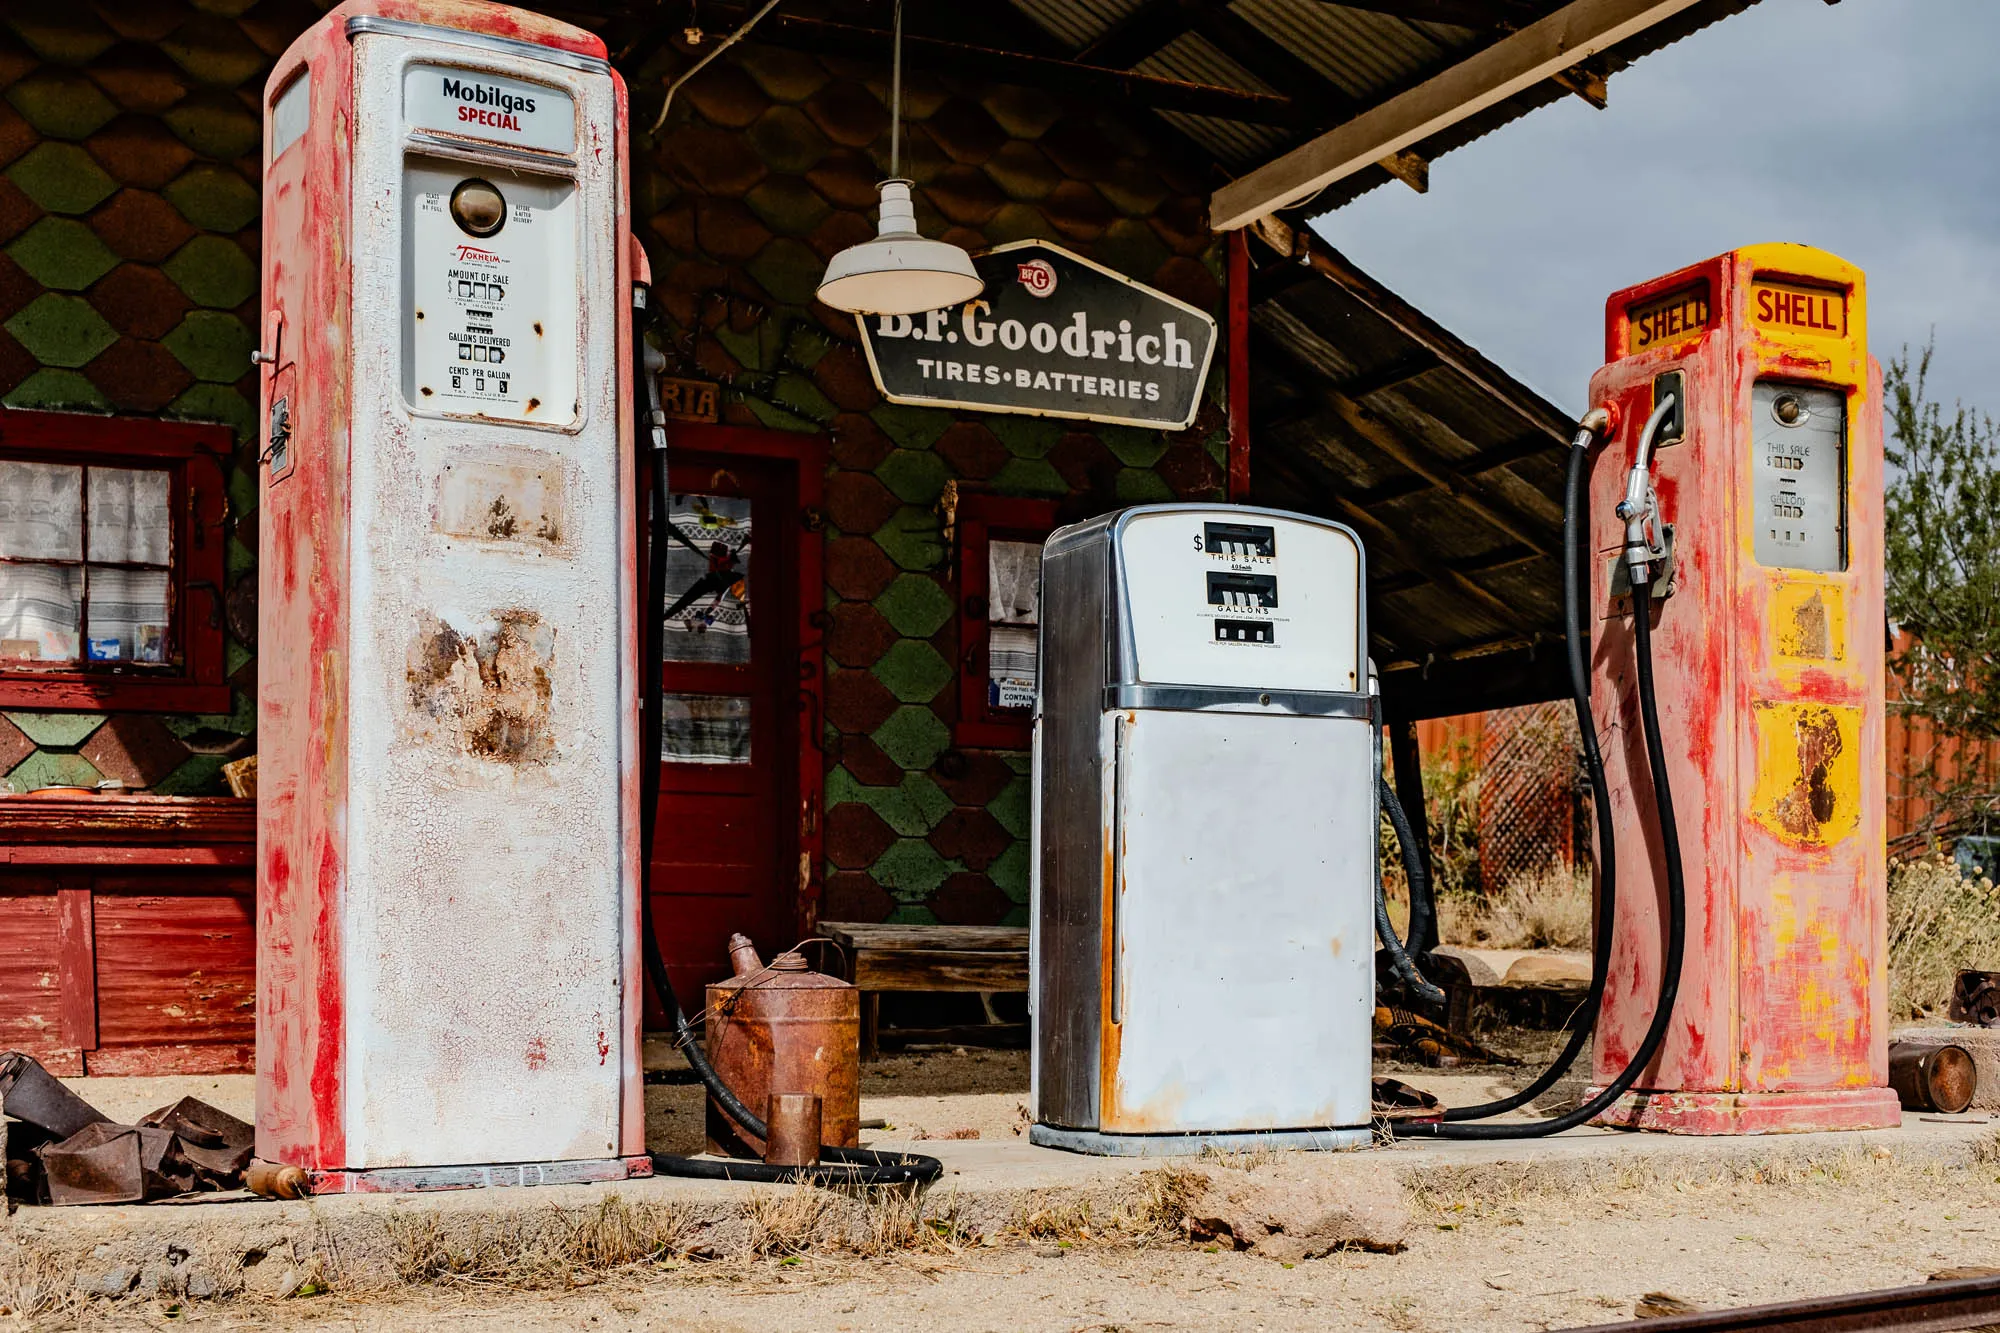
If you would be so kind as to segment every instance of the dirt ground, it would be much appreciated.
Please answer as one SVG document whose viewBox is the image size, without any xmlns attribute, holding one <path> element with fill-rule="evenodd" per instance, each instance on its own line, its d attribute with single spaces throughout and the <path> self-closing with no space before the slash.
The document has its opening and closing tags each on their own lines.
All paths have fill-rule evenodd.
<svg viewBox="0 0 2000 1333">
<path fill-rule="evenodd" d="M 1532 1172 L 1497 1190 L 1489 1178 L 1474 1191 L 1437 1177 L 1418 1190 L 1413 1240 L 1400 1254 L 1339 1254 L 1294 1265 L 1187 1244 L 1097 1250 L 1087 1241 L 972 1247 L 869 1261 L 811 1256 L 700 1264 L 673 1262 L 614 1273 L 587 1287 L 558 1292 L 461 1285 L 377 1298 L 332 1292 L 273 1304 L 97 1306 L 52 1326 L 374 1330 L 556 1328 L 595 1333 L 645 1329 L 756 1330 L 966 1329 L 971 1330 L 1267 1329 L 1535 1330 L 1630 1319 L 1637 1299 L 1658 1290 L 1710 1307 L 1917 1282 L 1943 1267 L 2000 1262 L 2000 1168 L 1921 1165 L 1856 1153 L 1801 1166 L 1774 1143 L 1774 1156 L 1761 1164 L 1680 1177 L 1608 1169 L 1590 1188 Z"/>
<path fill-rule="evenodd" d="M 2000 1264 L 2000 1164 L 1948 1167 L 1855 1152 L 1803 1161 L 1776 1138 L 1752 1165 L 1688 1167 L 1682 1176 L 1608 1161 L 1590 1184 L 1529 1167 L 1472 1180 L 1445 1170 L 1425 1175 L 1415 1189 L 1412 1240 L 1399 1254 L 1345 1253 L 1294 1265 L 1188 1242 L 1108 1245 L 1096 1239 L 937 1245 L 876 1260 L 816 1253 L 703 1263 L 674 1260 L 591 1276 L 563 1291 L 461 1283 L 377 1295 L 337 1291 L 275 1303 L 95 1304 L 47 1323 L 53 1327 L 178 1327 L 373 1330 L 558 1328 L 600 1333 L 647 1329 L 736 1330 L 991 1329 L 995 1330 L 1248 1329 L 1535 1330 L 1629 1320 L 1640 1297 L 1658 1290 L 1709 1308 L 1915 1282 L 1947 1266 Z M 862 1137 L 1010 1137 L 1026 1128 L 1027 1071 L 1024 1053 L 950 1049 L 891 1057 L 864 1070 L 862 1115 L 891 1125 Z M 1550 1054 L 1551 1035 L 1516 1031 L 1494 1043 L 1521 1065 L 1384 1069 L 1461 1103 L 1508 1091 Z M 677 1081 L 647 1088 L 653 1142 L 683 1151 L 699 1147 L 701 1115 L 698 1087 Z M 226 1106 L 237 1089 L 225 1079 L 211 1093 Z"/>
</svg>

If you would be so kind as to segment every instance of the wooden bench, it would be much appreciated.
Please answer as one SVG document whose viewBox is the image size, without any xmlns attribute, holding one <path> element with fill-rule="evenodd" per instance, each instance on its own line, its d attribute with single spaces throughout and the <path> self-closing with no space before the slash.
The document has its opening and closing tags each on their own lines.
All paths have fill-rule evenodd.
<svg viewBox="0 0 2000 1333">
<path fill-rule="evenodd" d="M 1029 990 L 1029 930 L 1025 927 L 988 927 L 847 922 L 821 922 L 820 931 L 838 946 L 828 966 L 862 991 L 861 1047 L 864 1060 L 879 1055 L 879 996 L 884 991 L 927 992 L 1025 993 Z M 897 1029 L 903 1040 L 968 1041 L 981 1044 L 1025 1038 L 1025 1024 L 989 1023 L 937 1029 Z"/>
</svg>

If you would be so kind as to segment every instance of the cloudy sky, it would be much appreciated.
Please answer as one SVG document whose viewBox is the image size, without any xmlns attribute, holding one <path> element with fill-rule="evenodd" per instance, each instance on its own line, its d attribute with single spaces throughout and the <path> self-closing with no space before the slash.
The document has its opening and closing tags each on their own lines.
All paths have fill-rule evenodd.
<svg viewBox="0 0 2000 1333">
<path fill-rule="evenodd" d="M 1393 183 L 1318 221 L 1320 231 L 1349 257 L 1566 410 L 1581 410 L 1590 374 L 1601 363 L 1603 299 L 1612 291 L 1745 243 L 1795 240 L 1835 252 L 1867 271 L 1871 346 L 1884 363 L 1905 343 L 1919 347 L 1935 329 L 1932 394 L 2000 412 L 2000 0 L 1764 0 L 1752 9 L 1653 55 L 1610 79 L 1607 111 L 1569 97 L 1433 164 L 1427 196 Z"/>
</svg>

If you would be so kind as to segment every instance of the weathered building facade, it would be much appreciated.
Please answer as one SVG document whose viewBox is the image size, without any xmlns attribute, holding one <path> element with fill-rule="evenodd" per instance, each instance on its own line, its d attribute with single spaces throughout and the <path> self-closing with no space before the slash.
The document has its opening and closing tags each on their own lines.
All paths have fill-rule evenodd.
<svg viewBox="0 0 2000 1333">
<path fill-rule="evenodd" d="M 719 967 L 730 930 L 782 946 L 825 919 L 1025 925 L 1028 887 L 1028 710 L 1034 549 L 1051 528 L 1126 504 L 1256 498 L 1365 524 L 1383 661 L 1406 681 L 1501 680 L 1516 695 L 1546 694 L 1545 628 L 1503 624 L 1520 589 L 1550 583 L 1555 542 L 1545 502 L 1565 435 L 1559 413 L 1340 261 L 1275 219 L 1255 242 L 1209 229 L 1210 192 L 1253 159 L 1502 39 L 1543 4 L 1418 4 L 1422 20 L 1314 2 L 1289 65 L 1279 23 L 1167 21 L 1168 68 L 1148 64 L 1143 5 L 934 15 L 955 40 L 917 41 L 904 74 L 901 173 L 914 181 L 919 229 L 974 251 L 1040 238 L 1213 315 L 1224 334 L 1191 427 L 1176 431 L 889 403 L 876 388 L 854 322 L 812 300 L 829 256 L 872 234 L 877 185 L 890 166 L 887 45 L 849 22 L 780 17 L 679 88 L 658 127 L 663 84 L 705 49 L 681 22 L 609 5 L 558 7 L 603 31 L 634 92 L 632 219 L 654 274 L 652 338 L 668 357 L 676 553 L 666 662 L 668 741 L 656 893 L 671 960 L 689 982 Z M 119 792 L 0 800 L 0 1046 L 34 1050 L 62 1072 L 248 1067 L 255 927 L 249 803 L 227 793 L 222 765 L 255 753 L 257 669 L 257 297 L 264 82 L 274 59 L 320 12 L 302 0 L 97 0 L 0 14 L 0 403 L 0 725 L 0 769 L 13 792 L 117 784 Z M 1545 81 L 1438 137 L 1437 152 L 1573 89 Z M 1415 168 L 1401 158 L 1351 178 L 1325 204 Z M 1189 61 L 1211 41 L 1235 53 L 1207 75 Z M 1466 495 L 1482 501 L 1470 526 L 1439 519 Z M 1269 440 L 1271 472 L 1252 468 L 1252 437 Z M 1702 0 L 1692 16 L 1728 13 L 1743 0 Z"/>
</svg>

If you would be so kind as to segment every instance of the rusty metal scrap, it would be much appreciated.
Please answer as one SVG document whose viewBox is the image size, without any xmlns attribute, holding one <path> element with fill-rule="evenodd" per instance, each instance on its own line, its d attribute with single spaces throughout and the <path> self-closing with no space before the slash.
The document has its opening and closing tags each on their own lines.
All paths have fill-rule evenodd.
<svg viewBox="0 0 2000 1333">
<path fill-rule="evenodd" d="M 1948 1013 L 1952 1021 L 1972 1023 L 1987 1027 L 2000 1027 L 2000 972 L 1967 969 L 1960 972 L 1956 979 Z"/>
<path fill-rule="evenodd" d="M 1977 1070 L 1972 1056 L 1963 1048 L 1954 1044 L 1896 1041 L 1889 1047 L 1889 1080 L 1904 1109 L 1958 1114 L 1968 1109 L 1977 1093 Z"/>
<path fill-rule="evenodd" d="M 0 1053 L 0 1113 L 44 1131 L 57 1138 L 66 1138 L 95 1123 L 105 1122 L 109 1119 L 63 1085 L 32 1057 L 22 1052 Z"/>
<path fill-rule="evenodd" d="M 1371 1103 L 1373 1115 L 1380 1119 L 1400 1123 L 1424 1122 L 1441 1120 L 1445 1108 L 1438 1098 L 1421 1088 L 1387 1076 L 1375 1076 L 1372 1081 Z"/>
<path fill-rule="evenodd" d="M 1708 1331 L 1755 1329 L 1768 1333 L 1830 1333 L 1878 1329 L 1947 1330 L 1989 1326 L 2000 1313 L 2000 1277 L 1935 1279 L 1927 1284 L 1721 1310 L 1682 1313 L 1646 1321 L 1647 1333 L 1704 1333 Z M 1572 1329 L 1570 1333 L 1625 1333 L 1634 1326 L 1627 1321 Z"/>
<path fill-rule="evenodd" d="M 182 1151 L 201 1177 L 204 1187 L 223 1189 L 238 1187 L 254 1147 L 254 1126 L 190 1096 L 182 1098 L 179 1102 L 141 1117 L 139 1126 L 165 1129 L 177 1136 Z"/>
<path fill-rule="evenodd" d="M 187 1193 L 195 1187 L 195 1169 L 182 1152 L 176 1134 L 164 1129 L 99 1122 L 60 1142 L 39 1149 L 50 1204 L 59 1205 L 126 1203 Z"/>
<path fill-rule="evenodd" d="M 18 1051 L 0 1054 L 0 1113 L 11 1121 L 4 1136 L 8 1195 L 19 1202 L 61 1205 L 125 1203 L 167 1198 L 197 1190 L 239 1189 L 252 1151 L 255 1129 L 241 1120 L 192 1097 L 150 1113 L 134 1125 L 116 1124 L 50 1075 L 34 1058 Z"/>
</svg>

